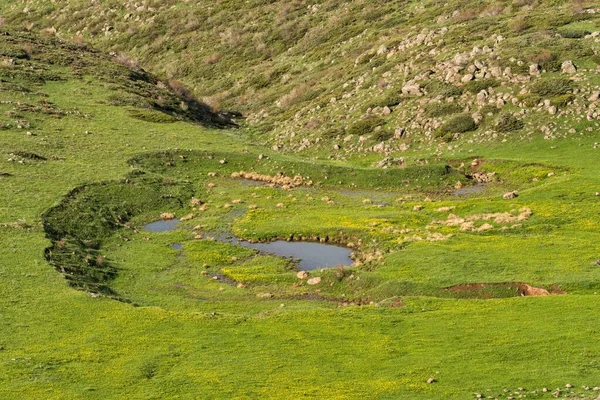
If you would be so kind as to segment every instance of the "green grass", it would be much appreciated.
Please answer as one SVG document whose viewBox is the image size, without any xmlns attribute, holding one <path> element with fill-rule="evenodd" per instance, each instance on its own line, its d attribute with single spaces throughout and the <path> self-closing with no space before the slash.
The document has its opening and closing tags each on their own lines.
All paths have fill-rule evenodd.
<svg viewBox="0 0 600 400">
<path fill-rule="evenodd" d="M 598 288 L 598 151 L 592 123 L 556 120 L 561 131 L 575 128 L 577 132 L 548 142 L 540 132 L 517 141 L 479 140 L 485 129 L 469 133 L 434 154 L 423 146 L 404 153 L 407 168 L 373 168 L 380 155 L 355 153 L 346 161 L 328 159 L 329 153 L 316 151 L 309 158 L 271 151 L 252 127 L 214 129 L 215 118 L 150 106 L 160 97 L 175 105 L 192 100 L 181 93 L 146 82 L 94 52 L 15 34 L 0 44 L 4 55 L 28 44 L 32 57 L 2 69 L 2 92 L 11 103 L 0 103 L 0 117 L 7 128 L 0 130 L 0 261 L 0 397 L 9 399 L 232 398 L 319 398 L 462 399 L 481 394 L 503 399 L 523 386 L 530 398 L 553 398 L 540 389 L 575 385 L 572 392 L 595 398 L 581 386 L 596 386 L 600 375 L 600 348 L 597 344 Z M 225 233 L 255 240 L 278 238 L 353 243 L 358 262 L 354 267 L 311 272 L 323 281 L 313 287 L 300 281 L 290 261 L 207 239 Z M 90 282 L 104 281 L 119 296 L 104 295 L 87 281 L 74 287 L 46 261 L 44 250 L 63 241 L 76 265 L 84 260 L 95 274 L 110 264 L 109 280 L 94 275 Z M 458 294 L 446 288 L 464 283 L 524 283 L 539 287 L 559 286 L 567 294 L 542 297 L 518 297 L 512 288 L 491 285 L 480 293 Z M 303 177 L 314 184 L 290 190 L 246 183 L 230 176 L 239 170 Z M 476 218 L 476 227 L 490 222 L 491 230 L 476 232 L 434 222 L 447 220 L 450 212 L 460 218 L 501 213 L 517 214 L 527 206 L 533 215 L 514 224 Z M 174 231 L 153 234 L 142 229 L 146 223 L 158 219 L 162 212 L 193 216 Z M 496 172 L 495 181 L 466 196 L 453 193 L 457 181 L 470 188 L 468 174 Z M 204 212 L 189 203 L 193 195 L 207 204 Z M 517 189 L 518 198 L 503 201 L 502 194 Z M 428 240 L 433 234 L 450 235 L 443 241 Z M 383 20 L 404 18 L 390 10 Z M 81 65 L 71 65 L 83 53 Z"/>
</svg>

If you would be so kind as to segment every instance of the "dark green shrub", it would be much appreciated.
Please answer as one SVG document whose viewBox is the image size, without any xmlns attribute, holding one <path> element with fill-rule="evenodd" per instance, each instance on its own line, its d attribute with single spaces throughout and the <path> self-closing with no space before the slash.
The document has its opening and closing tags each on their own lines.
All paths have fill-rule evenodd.
<svg viewBox="0 0 600 400">
<path fill-rule="evenodd" d="M 574 87 L 574 82 L 566 78 L 553 78 L 551 79 L 540 79 L 534 82 L 531 87 L 531 93 L 536 94 L 542 96 L 557 96 L 566 94 L 571 91 Z"/>
<path fill-rule="evenodd" d="M 442 127 L 438 128 L 439 132 L 443 134 L 450 133 L 462 133 L 477 130 L 477 125 L 473 119 L 469 114 L 461 114 L 452 118 L 441 126 Z"/>
<path fill-rule="evenodd" d="M 379 117 L 375 117 L 366 119 L 357 122 L 350 126 L 347 133 L 354 135 L 365 135 L 371 133 L 376 127 L 384 124 L 386 121 Z"/>
<path fill-rule="evenodd" d="M 503 113 L 498 118 L 496 122 L 495 127 L 496 131 L 501 132 L 510 132 L 522 129 L 524 125 L 523 121 L 512 115 L 513 114 Z"/>
<path fill-rule="evenodd" d="M 462 89 L 449 83 L 435 80 L 427 80 L 419 82 L 421 86 L 428 94 L 432 96 L 436 96 L 440 95 L 444 97 L 454 97 L 459 96 L 463 93 Z"/>
<path fill-rule="evenodd" d="M 379 142 L 384 141 L 386 141 L 390 139 L 394 136 L 394 132 L 391 130 L 386 129 L 382 129 L 374 133 L 374 139 Z"/>
<path fill-rule="evenodd" d="M 489 104 L 485 104 L 480 110 L 481 114 L 485 116 L 486 115 L 490 113 L 495 114 L 499 112 L 498 106 L 497 108 L 496 106 Z"/>
<path fill-rule="evenodd" d="M 567 28 L 565 29 L 559 29 L 558 32 L 563 38 L 575 39 L 582 38 L 587 35 L 591 33 L 590 31 L 582 29 L 571 28 Z"/>
<path fill-rule="evenodd" d="M 463 86 L 464 91 L 467 91 L 473 93 L 478 93 L 482 90 L 486 90 L 490 87 L 496 87 L 500 84 L 497 80 L 493 79 L 483 79 L 481 80 L 474 80 L 467 83 Z"/>
<path fill-rule="evenodd" d="M 454 114 L 462 112 L 463 108 L 459 104 L 455 103 L 430 103 L 425 106 L 425 113 L 430 117 L 437 117 Z"/>
<path fill-rule="evenodd" d="M 398 105 L 402 102 L 402 95 L 401 91 L 397 90 L 399 91 L 394 91 L 387 94 L 385 97 L 382 102 L 384 106 L 393 107 L 397 106 Z"/>
</svg>

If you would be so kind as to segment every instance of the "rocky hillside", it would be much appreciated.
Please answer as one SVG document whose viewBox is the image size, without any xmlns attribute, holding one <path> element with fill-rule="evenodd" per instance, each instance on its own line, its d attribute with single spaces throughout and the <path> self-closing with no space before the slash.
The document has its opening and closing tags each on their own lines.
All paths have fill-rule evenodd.
<svg viewBox="0 0 600 400">
<path fill-rule="evenodd" d="M 11 2 L 0 6 L 4 23 L 83 43 L 90 42 L 131 65 L 142 64 L 177 86 L 181 80 L 198 96 L 215 108 L 239 110 L 246 116 L 248 131 L 277 151 L 322 150 L 322 154 L 339 159 L 366 153 L 383 167 L 406 163 L 410 154 L 433 153 L 440 155 L 480 142 L 526 140 L 540 135 L 549 140 L 596 132 L 600 116 L 600 8 L 595 1 L 537 1 L 533 0 L 448 2 L 434 0 L 376 3 L 364 0 L 345 2 L 338 0 L 319 1 L 185 2 L 154 0 L 130 2 L 71 1 L 66 5 L 44 0 Z"/>
</svg>

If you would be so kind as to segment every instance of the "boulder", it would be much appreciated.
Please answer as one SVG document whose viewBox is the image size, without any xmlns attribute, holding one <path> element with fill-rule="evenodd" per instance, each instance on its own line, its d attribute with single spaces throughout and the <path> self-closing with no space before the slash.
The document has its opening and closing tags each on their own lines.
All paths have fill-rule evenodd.
<svg viewBox="0 0 600 400">
<path fill-rule="evenodd" d="M 312 285 L 316 285 L 320 283 L 321 281 L 321 277 L 314 277 L 307 280 L 307 284 Z"/>
<path fill-rule="evenodd" d="M 403 94 L 421 95 L 421 89 L 419 84 L 413 81 L 407 81 L 403 86 L 401 90 Z"/>
<path fill-rule="evenodd" d="M 472 81 L 474 78 L 475 77 L 471 74 L 466 74 L 461 78 L 461 82 L 464 83 L 466 83 Z"/>
<path fill-rule="evenodd" d="M 571 60 L 567 60 L 561 64 L 561 70 L 563 73 L 572 74 L 577 72 L 577 68 L 576 67 Z"/>
<path fill-rule="evenodd" d="M 537 75 L 539 74 L 541 69 L 539 64 L 535 63 L 529 66 L 529 74 L 532 75 Z"/>
<path fill-rule="evenodd" d="M 515 199 L 519 195 L 517 191 L 511 191 L 513 192 L 508 192 L 503 195 L 503 199 L 506 200 Z"/>
</svg>

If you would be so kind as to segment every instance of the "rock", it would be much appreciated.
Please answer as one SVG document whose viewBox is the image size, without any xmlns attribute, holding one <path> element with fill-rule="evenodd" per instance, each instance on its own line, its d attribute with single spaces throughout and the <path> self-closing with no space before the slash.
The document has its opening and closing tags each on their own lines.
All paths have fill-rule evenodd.
<svg viewBox="0 0 600 400">
<path fill-rule="evenodd" d="M 168 212 L 164 212 L 160 214 L 161 221 L 162 220 L 171 220 L 176 218 L 175 214 L 173 213 Z"/>
<path fill-rule="evenodd" d="M 550 106 L 548 109 L 548 113 L 551 115 L 555 115 L 557 113 L 557 109 L 556 106 Z"/>
<path fill-rule="evenodd" d="M 401 90 L 402 94 L 406 94 L 419 95 L 421 94 L 421 89 L 419 84 L 413 81 L 407 81 L 403 86 Z"/>
<path fill-rule="evenodd" d="M 257 293 L 256 296 L 258 298 L 270 298 L 274 297 L 273 294 L 269 293 Z"/>
<path fill-rule="evenodd" d="M 596 91 L 592 93 L 593 94 L 589 96 L 588 101 L 593 102 L 595 102 L 599 100 L 600 98 L 600 91 Z"/>
<path fill-rule="evenodd" d="M 494 78 L 498 78 L 502 77 L 502 69 L 499 67 L 492 67 L 489 72 Z"/>
<path fill-rule="evenodd" d="M 572 74 L 577 72 L 577 68 L 576 67 L 571 60 L 567 60 L 561 64 L 561 69 L 562 73 Z"/>
<path fill-rule="evenodd" d="M 574 387 L 570 384 L 566 384 L 565 387 L 568 389 L 570 389 Z"/>
<path fill-rule="evenodd" d="M 307 280 L 307 284 L 312 285 L 316 285 L 320 283 L 321 281 L 321 277 L 314 277 Z"/>
<path fill-rule="evenodd" d="M 466 67 L 469 62 L 470 58 L 467 54 L 463 53 L 459 53 L 454 57 L 453 61 L 455 65 L 461 68 L 462 68 Z"/>
<path fill-rule="evenodd" d="M 413 211 L 421 211 L 423 208 L 423 206 L 421 205 L 416 205 L 413 207 Z"/>
<path fill-rule="evenodd" d="M 538 75 L 540 72 L 540 68 L 539 64 L 535 63 L 529 66 L 529 74 L 532 75 Z"/>
<path fill-rule="evenodd" d="M 481 90 L 476 96 L 476 101 L 477 105 L 482 106 L 484 106 L 487 102 L 489 95 L 487 91 L 485 90 Z"/>
<path fill-rule="evenodd" d="M 434 378 L 432 377 L 428 379 L 427 382 L 429 384 L 431 384 L 436 382 L 438 381 Z"/>
<path fill-rule="evenodd" d="M 511 191 L 513 192 L 508 192 L 503 195 L 503 199 L 506 200 L 514 199 L 519 196 L 518 191 Z"/>
<path fill-rule="evenodd" d="M 305 271 L 299 271 L 296 275 L 298 279 L 302 279 L 301 280 L 308 278 L 309 274 L 309 272 Z"/>
<path fill-rule="evenodd" d="M 466 74 L 461 78 L 461 82 L 464 83 L 466 83 L 472 81 L 474 78 L 475 77 L 471 74 Z"/>
<path fill-rule="evenodd" d="M 383 142 L 381 142 L 379 143 L 373 147 L 373 151 L 376 152 L 382 153 L 385 152 L 385 143 Z"/>
</svg>

